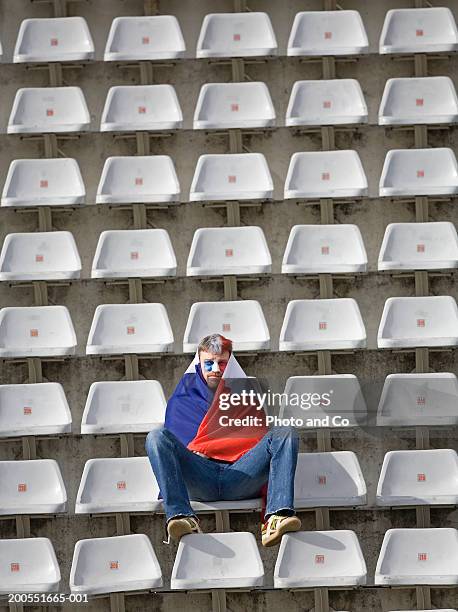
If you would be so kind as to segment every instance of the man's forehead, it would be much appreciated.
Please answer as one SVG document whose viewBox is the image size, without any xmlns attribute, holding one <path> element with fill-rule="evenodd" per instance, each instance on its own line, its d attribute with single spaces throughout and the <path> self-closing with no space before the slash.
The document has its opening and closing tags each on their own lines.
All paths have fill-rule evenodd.
<svg viewBox="0 0 458 612">
<path fill-rule="evenodd" d="M 222 352 L 224 353 L 218 354 L 214 353 L 205 351 L 201 351 L 200 355 L 200 359 L 203 360 L 212 360 L 217 361 L 224 360 L 228 360 L 231 354 L 227 351 Z"/>
</svg>

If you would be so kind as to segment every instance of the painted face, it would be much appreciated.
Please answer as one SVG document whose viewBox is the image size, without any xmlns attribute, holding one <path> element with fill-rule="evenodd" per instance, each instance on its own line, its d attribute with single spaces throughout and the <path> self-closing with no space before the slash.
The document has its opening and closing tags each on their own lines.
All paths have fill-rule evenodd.
<svg viewBox="0 0 458 612">
<path fill-rule="evenodd" d="M 227 365 L 230 355 L 228 351 L 226 351 L 219 355 L 202 351 L 200 354 L 200 362 L 202 374 L 208 386 L 213 389 L 216 389 Z"/>
</svg>

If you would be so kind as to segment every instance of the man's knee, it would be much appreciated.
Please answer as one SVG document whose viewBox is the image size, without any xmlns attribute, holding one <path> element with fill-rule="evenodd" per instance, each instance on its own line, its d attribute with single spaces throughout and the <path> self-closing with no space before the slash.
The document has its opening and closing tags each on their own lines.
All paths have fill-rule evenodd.
<svg viewBox="0 0 458 612">
<path fill-rule="evenodd" d="M 298 439 L 298 432 L 296 428 L 292 426 L 274 426 L 270 431 L 272 438 L 283 439 Z"/>
<path fill-rule="evenodd" d="M 168 434 L 168 430 L 162 427 L 155 429 L 151 430 L 146 437 L 145 446 L 147 453 L 149 450 L 153 451 L 161 448 L 168 444 L 170 441 Z"/>
</svg>

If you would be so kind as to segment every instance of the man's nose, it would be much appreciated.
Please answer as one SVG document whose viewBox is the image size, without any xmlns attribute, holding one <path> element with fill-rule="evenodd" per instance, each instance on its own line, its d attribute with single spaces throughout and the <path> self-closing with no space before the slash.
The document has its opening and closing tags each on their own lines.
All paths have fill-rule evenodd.
<svg viewBox="0 0 458 612">
<path fill-rule="evenodd" d="M 211 372 L 220 372 L 220 370 L 219 363 L 215 361 L 213 364 Z"/>
</svg>

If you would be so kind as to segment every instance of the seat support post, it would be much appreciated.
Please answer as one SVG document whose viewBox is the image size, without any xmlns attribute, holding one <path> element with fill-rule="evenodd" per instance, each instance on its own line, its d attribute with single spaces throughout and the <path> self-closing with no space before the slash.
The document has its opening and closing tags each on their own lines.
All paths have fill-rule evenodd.
<svg viewBox="0 0 458 612">
<path fill-rule="evenodd" d="M 226 203 L 227 215 L 227 222 L 228 226 L 241 226 L 240 211 L 240 203 L 235 201 L 231 201 Z"/>
<path fill-rule="evenodd" d="M 335 149 L 335 131 L 333 126 L 323 126 L 320 128 L 322 140 L 322 150 L 326 151 Z"/>
<path fill-rule="evenodd" d="M 314 590 L 314 597 L 315 603 L 314 612 L 330 612 L 329 601 L 329 592 L 327 588 L 318 588 Z"/>
<path fill-rule="evenodd" d="M 160 0 L 144 0 L 144 15 L 147 16 L 151 15 L 153 16 L 159 14 L 160 10 L 159 3 L 160 5 Z"/>
<path fill-rule="evenodd" d="M 39 206 L 38 209 L 38 227 L 39 231 L 43 232 L 52 231 L 52 216 L 51 207 L 47 206 Z"/>
<path fill-rule="evenodd" d="M 49 74 L 50 86 L 55 87 L 59 87 L 63 85 L 63 77 L 62 64 L 58 62 L 48 64 Z"/>
<path fill-rule="evenodd" d="M 416 270 L 415 273 L 415 290 L 416 296 L 429 296 L 429 281 L 428 272 L 423 270 L 421 271 Z"/>
<path fill-rule="evenodd" d="M 226 594 L 225 590 L 216 590 L 211 590 L 212 600 L 212 612 L 226 612 L 227 610 Z"/>
<path fill-rule="evenodd" d="M 45 158 L 54 158 L 58 157 L 58 151 L 57 134 L 43 134 L 44 146 L 45 154 Z"/>
<path fill-rule="evenodd" d="M 416 222 L 428 222 L 429 213 L 428 196 L 415 196 L 415 202 Z"/>
<path fill-rule="evenodd" d="M 431 603 L 431 592 L 430 587 L 426 586 L 417 586 L 416 589 L 417 609 L 431 609 L 432 604 Z"/>
<path fill-rule="evenodd" d="M 139 371 L 138 356 L 133 354 L 124 354 L 125 370 L 125 380 L 129 380 L 134 381 L 140 379 Z"/>
<path fill-rule="evenodd" d="M 230 153 L 242 153 L 243 151 L 242 131 L 239 129 L 229 129 L 229 145 Z"/>
<path fill-rule="evenodd" d="M 422 528 L 427 528 L 431 526 L 430 515 L 430 506 L 416 506 L 416 515 L 417 527 Z"/>
<path fill-rule="evenodd" d="M 333 280 L 331 274 L 319 274 L 320 298 L 324 299 L 333 297 Z"/>
<path fill-rule="evenodd" d="M 24 436 L 21 438 L 22 442 L 23 459 L 26 460 L 37 459 L 36 448 L 36 438 L 33 436 Z"/>
<path fill-rule="evenodd" d="M 232 81 L 235 82 L 243 82 L 245 79 L 245 61 L 241 58 L 231 59 Z"/>
<path fill-rule="evenodd" d="M 111 593 L 110 596 L 110 612 L 125 612 L 125 600 L 124 593 Z"/>
<path fill-rule="evenodd" d="M 147 229 L 147 217 L 146 206 L 144 203 L 132 204 L 133 218 L 133 224 L 135 229 Z"/>
<path fill-rule="evenodd" d="M 121 433 L 120 437 L 121 457 L 134 457 L 134 437 L 133 433 Z"/>
<path fill-rule="evenodd" d="M 221 533 L 230 532 L 230 516 L 228 510 L 217 510 L 215 513 L 215 528 L 216 532 Z"/>
<path fill-rule="evenodd" d="M 331 374 L 332 372 L 331 359 L 331 355 L 330 351 L 321 350 L 317 351 L 318 363 L 318 375 L 324 375 Z"/>
<path fill-rule="evenodd" d="M 143 291 L 142 280 L 139 278 L 128 278 L 129 294 L 129 302 L 133 304 L 138 303 L 143 303 Z"/>
<path fill-rule="evenodd" d="M 26 515 L 16 515 L 16 532 L 18 538 L 28 538 L 31 536 L 30 525 L 30 517 Z"/>
<path fill-rule="evenodd" d="M 149 61 L 141 61 L 139 65 L 140 73 L 140 81 L 141 85 L 149 85 L 153 84 L 154 80 L 153 64 Z"/>
<path fill-rule="evenodd" d="M 48 305 L 48 289 L 46 281 L 32 281 L 34 296 L 34 302 L 36 306 L 44 306 Z"/>
<path fill-rule="evenodd" d="M 237 299 L 237 279 L 235 275 L 223 276 L 224 288 L 224 299 L 228 301 L 235 300 Z"/>
<path fill-rule="evenodd" d="M 429 431 L 428 427 L 417 426 L 415 429 L 416 435 L 416 448 L 420 450 L 428 449 L 430 446 L 430 440 Z"/>
<path fill-rule="evenodd" d="M 429 352 L 428 348 L 415 348 L 415 361 L 416 365 L 415 369 L 416 373 L 427 373 L 430 371 L 429 364 Z"/>
<path fill-rule="evenodd" d="M 333 200 L 329 198 L 320 199 L 320 206 L 321 224 L 334 224 L 334 213 Z"/>
<path fill-rule="evenodd" d="M 414 125 L 414 132 L 415 148 L 426 148 L 428 145 L 428 140 L 427 125 Z"/>
<path fill-rule="evenodd" d="M 426 77 L 428 74 L 427 56 L 425 52 L 420 54 L 414 54 L 414 65 L 415 77 Z"/>
<path fill-rule="evenodd" d="M 322 62 L 323 78 L 326 79 L 332 79 L 336 78 L 336 66 L 335 57 L 331 56 L 326 56 L 322 58 Z"/>
<path fill-rule="evenodd" d="M 131 533 L 130 522 L 130 515 L 126 511 L 122 513 L 116 513 L 115 518 L 116 516 L 116 525 L 117 535 L 128 535 Z"/>
<path fill-rule="evenodd" d="M 331 528 L 330 521 L 329 507 L 324 507 L 315 509 L 316 527 L 317 530 L 328 530 Z"/>
<path fill-rule="evenodd" d="M 40 358 L 27 358 L 28 376 L 28 383 L 38 383 L 42 382 L 43 378 L 42 371 L 42 363 Z"/>
</svg>

